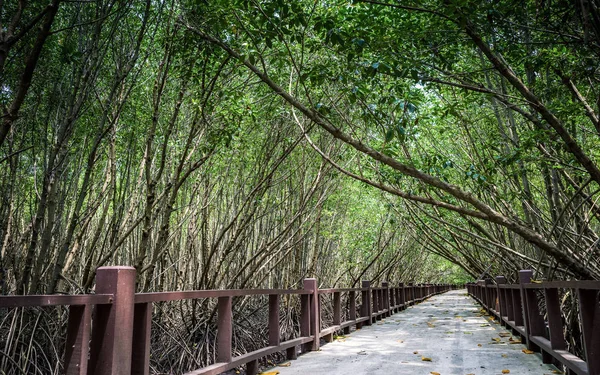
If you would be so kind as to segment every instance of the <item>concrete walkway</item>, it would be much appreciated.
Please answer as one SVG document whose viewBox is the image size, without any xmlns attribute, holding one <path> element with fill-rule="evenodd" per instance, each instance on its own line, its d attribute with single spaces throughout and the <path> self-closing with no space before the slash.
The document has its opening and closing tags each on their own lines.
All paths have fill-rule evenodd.
<svg viewBox="0 0 600 375">
<path fill-rule="evenodd" d="M 381 374 L 420 375 L 434 374 L 449 375 L 493 375 L 506 373 L 515 374 L 549 375 L 558 373 L 555 367 L 543 364 L 539 355 L 523 353 L 525 346 L 519 343 L 510 343 L 518 339 L 482 313 L 473 299 L 468 297 L 465 290 L 459 290 L 432 297 L 420 304 L 409 308 L 369 327 L 363 328 L 322 347 L 320 351 L 304 354 L 294 361 L 290 361 L 288 367 L 280 366 L 267 371 L 277 371 L 282 375 L 336 374 L 365 375 Z"/>
</svg>

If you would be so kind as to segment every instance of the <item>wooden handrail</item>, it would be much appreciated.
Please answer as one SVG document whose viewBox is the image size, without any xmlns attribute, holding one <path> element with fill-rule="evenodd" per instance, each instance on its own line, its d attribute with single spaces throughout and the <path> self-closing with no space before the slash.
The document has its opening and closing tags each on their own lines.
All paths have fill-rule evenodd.
<svg viewBox="0 0 600 375">
<path fill-rule="evenodd" d="M 490 279 L 467 284 L 468 293 L 480 303 L 486 311 L 497 318 L 500 324 L 520 336 L 530 350 L 541 353 L 543 362 L 564 365 L 569 373 L 580 375 L 600 375 L 600 281 L 569 281 L 533 282 L 531 270 L 520 270 L 519 275 L 519 284 L 507 284 L 504 276 L 496 276 L 495 283 Z M 579 305 L 579 322 L 582 328 L 583 348 L 580 348 L 585 358 L 578 357 L 572 351 L 568 351 L 564 335 L 559 296 L 559 289 L 571 289 L 577 297 Z M 545 306 L 545 316 L 540 313 L 540 306 Z M 537 291 L 543 291 L 542 299 Z"/>
<path fill-rule="evenodd" d="M 0 296 L 0 308 L 40 307 L 64 305 L 69 307 L 64 369 L 66 374 L 91 374 L 96 375 L 121 374 L 148 375 L 149 369 L 152 313 L 154 303 L 192 299 L 217 298 L 217 363 L 193 371 L 188 374 L 219 374 L 245 364 L 249 375 L 258 373 L 258 359 L 277 352 L 285 351 L 288 359 L 294 359 L 302 352 L 318 350 L 321 338 L 330 343 L 337 331 L 349 334 L 352 326 L 359 328 L 396 313 L 433 295 L 457 288 L 448 284 L 423 284 L 419 285 L 383 282 L 380 287 L 373 287 L 369 281 L 363 281 L 360 288 L 338 288 L 318 289 L 317 279 L 304 279 L 303 289 L 245 289 L 180 291 L 148 293 L 135 293 L 135 269 L 131 267 L 100 267 L 96 274 L 96 294 L 76 295 Z M 241 296 L 268 296 L 268 346 L 240 356 L 232 356 L 232 298 Z M 281 343 L 279 320 L 279 306 L 282 295 L 299 295 L 301 304 L 299 317 L 300 337 Z M 323 297 L 332 294 L 333 321 L 331 326 L 322 327 Z M 346 296 L 347 308 L 342 306 L 342 295 Z M 357 294 L 361 294 L 361 307 L 357 306 Z"/>
</svg>

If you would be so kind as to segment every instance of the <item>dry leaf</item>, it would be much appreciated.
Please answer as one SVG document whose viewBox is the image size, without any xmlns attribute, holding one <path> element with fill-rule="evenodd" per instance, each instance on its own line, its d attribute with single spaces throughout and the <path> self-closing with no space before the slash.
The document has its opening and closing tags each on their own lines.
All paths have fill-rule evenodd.
<svg viewBox="0 0 600 375">
<path fill-rule="evenodd" d="M 499 333 L 499 336 L 502 337 L 510 337 L 511 335 L 510 333 L 506 332 L 503 332 Z"/>
<path fill-rule="evenodd" d="M 440 375 L 440 373 L 433 371 L 429 373 L 432 375 Z"/>
<path fill-rule="evenodd" d="M 282 364 L 278 365 L 281 367 L 289 367 L 291 366 L 291 362 L 287 362 Z"/>
<path fill-rule="evenodd" d="M 493 341 L 499 342 L 502 340 L 499 338 L 492 338 Z"/>
<path fill-rule="evenodd" d="M 503 358 L 507 358 L 509 356 L 507 354 L 503 354 L 501 355 Z"/>
<path fill-rule="evenodd" d="M 477 344 L 478 347 L 482 347 L 482 344 Z"/>
<path fill-rule="evenodd" d="M 521 342 L 521 340 L 514 340 L 509 343 L 511 344 L 520 344 Z"/>
<path fill-rule="evenodd" d="M 502 372 L 502 374 L 509 374 L 510 372 L 511 371 L 507 369 L 503 369 Z"/>
<path fill-rule="evenodd" d="M 418 351 L 414 351 L 413 354 L 418 354 Z"/>
<path fill-rule="evenodd" d="M 523 349 L 522 352 L 526 354 L 534 354 L 534 351 L 526 349 Z"/>
<path fill-rule="evenodd" d="M 431 358 L 422 356 L 421 360 L 424 361 L 430 362 L 432 361 Z"/>
<path fill-rule="evenodd" d="M 281 372 L 277 371 L 271 371 L 269 372 L 264 372 L 259 375 L 277 375 Z"/>
</svg>

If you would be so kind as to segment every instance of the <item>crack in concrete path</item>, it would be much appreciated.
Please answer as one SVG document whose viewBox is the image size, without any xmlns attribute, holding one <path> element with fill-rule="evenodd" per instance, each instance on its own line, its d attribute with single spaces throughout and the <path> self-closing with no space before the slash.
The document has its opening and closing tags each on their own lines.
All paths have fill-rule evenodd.
<svg viewBox="0 0 600 375">
<path fill-rule="evenodd" d="M 461 289 L 438 295 L 393 316 L 323 346 L 320 351 L 307 353 L 301 356 L 288 367 L 277 367 L 267 371 L 279 371 L 280 375 L 332 374 L 371 375 L 378 374 L 425 375 L 438 373 L 442 375 L 492 375 L 503 374 L 503 370 L 508 370 L 511 374 L 542 375 L 560 373 L 551 365 L 543 364 L 539 355 L 523 353 L 525 346 L 516 342 L 518 338 L 480 311 L 480 306 Z"/>
</svg>

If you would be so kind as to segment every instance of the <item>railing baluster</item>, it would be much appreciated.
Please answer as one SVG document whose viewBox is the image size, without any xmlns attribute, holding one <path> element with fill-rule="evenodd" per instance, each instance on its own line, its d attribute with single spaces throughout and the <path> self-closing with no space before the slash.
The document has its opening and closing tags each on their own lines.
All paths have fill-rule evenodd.
<svg viewBox="0 0 600 375">
<path fill-rule="evenodd" d="M 361 311 L 362 317 L 368 317 L 364 325 L 370 326 L 372 323 L 372 313 L 371 294 L 370 280 L 362 280 L 362 288 L 368 288 L 362 291 L 362 306 Z"/>
<path fill-rule="evenodd" d="M 523 304 L 522 302 L 520 290 L 516 289 L 511 289 L 512 293 L 513 303 L 513 312 L 514 316 L 515 326 L 524 326 L 523 309 Z"/>
<path fill-rule="evenodd" d="M 133 335 L 132 362 L 131 375 L 149 375 L 150 345 L 151 331 L 152 309 L 152 303 L 141 303 L 139 304 L 135 304 L 134 312 Z"/>
<path fill-rule="evenodd" d="M 230 362 L 232 357 L 232 297 L 228 296 L 218 297 L 218 317 L 217 340 L 217 362 Z"/>
<path fill-rule="evenodd" d="M 501 289 L 500 286 L 506 284 L 507 280 L 504 276 L 497 276 L 496 279 L 497 291 L 499 308 L 498 311 L 500 316 L 499 318 L 501 326 L 506 326 L 504 318 L 507 314 L 507 306 L 506 302 L 505 289 Z"/>
<path fill-rule="evenodd" d="M 374 315 L 372 318 L 372 322 L 375 323 L 378 318 L 379 307 L 378 302 L 378 291 L 376 288 L 372 290 L 372 312 Z"/>
<path fill-rule="evenodd" d="M 271 294 L 273 295 L 269 295 L 269 318 L 268 322 L 269 332 L 269 346 L 276 346 L 280 345 L 280 337 L 279 314 L 279 310 L 280 296 L 276 294 Z"/>
<path fill-rule="evenodd" d="M 257 375 L 259 371 L 259 364 L 258 360 L 253 360 L 247 363 L 246 364 L 246 375 Z"/>
<path fill-rule="evenodd" d="M 401 309 L 405 309 L 406 308 L 404 283 L 399 283 L 399 304 L 402 305 Z"/>
<path fill-rule="evenodd" d="M 300 324 L 300 331 L 302 337 L 307 337 L 311 336 L 310 311 L 310 295 L 306 294 L 301 294 L 301 301 Z M 302 352 L 309 351 L 313 344 L 306 344 L 302 346 Z"/>
<path fill-rule="evenodd" d="M 589 374 L 600 374 L 600 292 L 596 290 L 578 289 L 578 295 L 580 311 L 580 315 L 583 337 L 584 347 Z"/>
<path fill-rule="evenodd" d="M 551 348 L 555 350 L 566 350 L 566 343 L 563 330 L 561 315 L 560 302 L 557 288 L 545 288 L 545 297 L 548 320 L 548 324 L 550 336 Z"/>
<path fill-rule="evenodd" d="M 341 323 L 341 293 L 339 292 L 334 292 L 333 297 L 333 306 L 334 312 L 333 321 L 333 325 L 340 325 Z"/>
<path fill-rule="evenodd" d="M 382 287 L 384 288 L 382 292 L 383 296 L 383 304 L 382 308 L 387 310 L 384 315 L 384 317 L 389 317 L 391 316 L 391 312 L 390 310 L 391 306 L 390 302 L 389 283 L 387 282 L 382 282 Z"/>
<path fill-rule="evenodd" d="M 310 334 L 314 339 L 311 346 L 311 350 L 318 351 L 320 346 L 320 333 L 321 329 L 320 318 L 320 314 L 319 297 L 317 284 L 317 280 L 314 278 L 304 279 L 304 289 L 313 292 L 309 295 L 310 327 Z"/>
<path fill-rule="evenodd" d="M 356 295 L 355 291 L 350 291 L 348 295 L 349 302 L 349 306 L 348 319 L 351 321 L 356 320 Z M 349 334 L 350 332 L 350 326 L 344 328 L 344 334 Z"/>
<path fill-rule="evenodd" d="M 531 289 L 525 289 L 523 285 L 531 282 L 533 273 L 531 270 L 521 270 L 519 273 L 519 277 L 521 288 L 521 292 L 526 335 L 527 349 L 538 351 L 541 349 L 529 339 L 532 336 L 545 336 L 545 330 L 543 318 L 539 313 L 538 302 L 535 290 Z"/>
<path fill-rule="evenodd" d="M 66 344 L 65 351 L 65 373 L 68 375 L 83 375 L 87 373 L 89 345 L 90 332 L 91 326 L 91 309 L 89 305 L 71 305 L 69 308 L 69 313 Z"/>
</svg>

